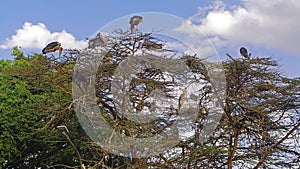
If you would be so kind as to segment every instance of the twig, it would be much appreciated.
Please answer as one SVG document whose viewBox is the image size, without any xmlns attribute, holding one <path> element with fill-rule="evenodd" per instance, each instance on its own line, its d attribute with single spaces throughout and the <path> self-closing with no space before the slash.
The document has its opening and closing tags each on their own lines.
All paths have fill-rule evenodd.
<svg viewBox="0 0 300 169">
<path fill-rule="evenodd" d="M 273 144 L 268 148 L 266 152 L 262 157 L 259 162 L 258 162 L 254 168 L 254 169 L 258 169 L 260 167 L 267 157 L 268 154 L 275 148 L 290 136 L 294 131 L 298 129 L 300 125 L 300 121 L 299 120 L 298 124 L 293 127 L 292 130 L 291 130 L 281 139 L 277 142 Z"/>
</svg>

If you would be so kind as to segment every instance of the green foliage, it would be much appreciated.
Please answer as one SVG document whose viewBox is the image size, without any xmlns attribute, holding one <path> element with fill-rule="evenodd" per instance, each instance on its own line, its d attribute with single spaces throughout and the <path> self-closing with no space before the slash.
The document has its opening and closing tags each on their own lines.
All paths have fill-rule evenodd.
<svg viewBox="0 0 300 169">
<path fill-rule="evenodd" d="M 13 47 L 13 52 L 12 50 L 11 56 L 16 56 L 16 60 L 25 58 L 25 57 L 24 53 L 20 50 L 18 46 L 14 46 L 16 47 Z"/>
<path fill-rule="evenodd" d="M 20 156 L 22 151 L 22 147 L 21 143 L 28 138 L 30 133 L 34 131 L 34 129 L 43 125 L 43 123 L 41 120 L 44 115 L 37 112 L 35 112 L 30 108 L 34 104 L 39 104 L 43 99 L 43 97 L 31 94 L 27 87 L 27 83 L 16 78 L 7 76 L 0 76 L 0 91 L 1 89 L 0 98 L 0 129 L 1 133 L 0 146 L 1 157 L 0 162 L 1 163 L 8 159 Z"/>
<path fill-rule="evenodd" d="M 10 60 L 0 60 L 0 73 L 5 70 L 5 69 L 10 67 L 12 65 L 12 61 Z"/>
<path fill-rule="evenodd" d="M 64 165 L 77 166 L 78 162 L 77 156 L 72 147 L 60 132 L 55 127 L 59 125 L 67 125 L 70 131 L 70 137 L 84 159 L 88 159 L 91 164 L 96 164 L 96 160 L 102 156 L 101 149 L 95 151 L 89 143 L 90 139 L 84 132 L 81 127 L 74 112 L 72 105 L 71 89 L 72 70 L 75 63 L 74 58 L 65 56 L 66 60 L 57 61 L 39 54 L 35 54 L 27 57 L 23 57 L 23 53 L 18 48 L 14 48 L 13 55 L 18 57 L 12 61 L 1 61 L 0 64 L 0 156 L 0 163 L 3 168 L 34 168 L 39 167 L 43 168 L 56 167 L 60 167 Z"/>
</svg>

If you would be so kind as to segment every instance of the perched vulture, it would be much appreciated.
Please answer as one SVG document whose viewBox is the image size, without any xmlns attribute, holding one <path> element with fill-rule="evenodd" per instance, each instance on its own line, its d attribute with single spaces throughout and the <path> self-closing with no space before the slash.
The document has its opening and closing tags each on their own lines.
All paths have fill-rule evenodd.
<svg viewBox="0 0 300 169">
<path fill-rule="evenodd" d="M 60 43 L 56 41 L 54 42 L 52 42 L 48 44 L 44 49 L 43 47 L 42 53 L 44 54 L 52 52 L 56 52 L 54 51 L 59 50 L 59 56 L 61 55 L 63 48 L 61 47 L 61 43 Z"/>
<path fill-rule="evenodd" d="M 240 54 L 247 59 L 251 58 L 250 57 L 250 55 L 248 53 L 247 49 L 245 47 L 241 47 L 240 50 Z"/>
<path fill-rule="evenodd" d="M 142 16 L 134 16 L 132 17 L 131 17 L 129 22 L 130 26 L 131 33 L 133 33 L 134 28 L 141 22 L 143 21 L 143 20 Z"/>
</svg>

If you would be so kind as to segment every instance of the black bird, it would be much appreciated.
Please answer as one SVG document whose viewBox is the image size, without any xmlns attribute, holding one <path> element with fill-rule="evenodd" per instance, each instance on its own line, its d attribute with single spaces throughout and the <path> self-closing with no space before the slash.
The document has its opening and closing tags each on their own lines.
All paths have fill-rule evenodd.
<svg viewBox="0 0 300 169">
<path fill-rule="evenodd" d="M 134 16 L 132 17 L 131 17 L 129 22 L 130 26 L 131 33 L 133 33 L 134 28 L 141 22 L 143 21 L 143 17 L 141 16 Z"/>
<path fill-rule="evenodd" d="M 248 52 L 246 48 L 245 47 L 241 47 L 240 50 L 240 54 L 247 59 L 251 58 L 250 57 L 250 53 L 249 55 Z"/>
<path fill-rule="evenodd" d="M 44 54 L 52 52 L 56 52 L 54 51 L 59 50 L 59 56 L 61 55 L 63 48 L 61 47 L 61 43 L 56 41 L 54 42 L 52 42 L 48 44 L 47 45 L 44 49 L 43 47 L 42 53 Z"/>
</svg>

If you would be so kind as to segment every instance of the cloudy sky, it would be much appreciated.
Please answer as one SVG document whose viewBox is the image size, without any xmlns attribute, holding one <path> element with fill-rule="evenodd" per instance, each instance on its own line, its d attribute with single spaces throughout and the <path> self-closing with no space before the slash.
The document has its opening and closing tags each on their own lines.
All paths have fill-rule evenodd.
<svg viewBox="0 0 300 169">
<path fill-rule="evenodd" d="M 300 15 L 300 0 L 214 0 L 166 0 L 162 1 L 120 0 L 101 0 L 77 1 L 66 0 L 62 1 L 56 0 L 46 1 L 32 0 L 24 1 L 10 0 L 1 5 L 0 10 L 1 19 L 0 36 L 0 59 L 13 59 L 10 55 L 12 46 L 19 46 L 28 54 L 39 52 L 49 41 L 60 41 L 64 48 L 85 48 L 87 44 L 85 38 L 90 37 L 100 28 L 114 20 L 121 17 L 143 12 L 160 12 L 172 14 L 180 17 L 195 25 L 198 29 L 209 37 L 219 54 L 221 59 L 226 59 L 226 53 L 229 53 L 235 57 L 240 57 L 237 50 L 242 46 L 246 46 L 253 55 L 258 57 L 263 56 L 270 56 L 279 61 L 282 70 L 285 75 L 292 77 L 300 76 L 300 70 L 299 66 L 300 62 L 300 22 L 298 22 Z"/>
</svg>

